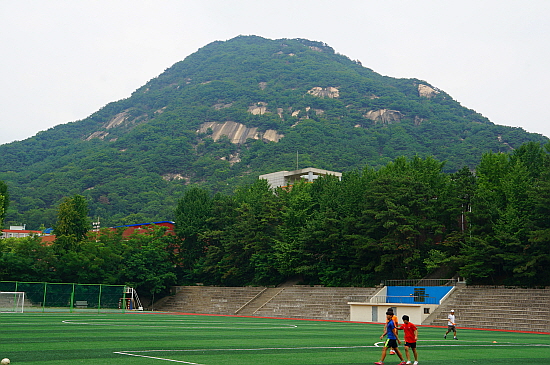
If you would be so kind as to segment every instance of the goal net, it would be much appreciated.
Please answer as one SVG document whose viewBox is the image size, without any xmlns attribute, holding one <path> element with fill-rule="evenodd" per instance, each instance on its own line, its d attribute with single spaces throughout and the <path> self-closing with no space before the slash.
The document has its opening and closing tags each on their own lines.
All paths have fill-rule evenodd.
<svg viewBox="0 0 550 365">
<path fill-rule="evenodd" d="M 25 292 L 0 292 L 0 312 L 5 313 L 22 313 L 23 311 L 25 299 Z"/>
</svg>

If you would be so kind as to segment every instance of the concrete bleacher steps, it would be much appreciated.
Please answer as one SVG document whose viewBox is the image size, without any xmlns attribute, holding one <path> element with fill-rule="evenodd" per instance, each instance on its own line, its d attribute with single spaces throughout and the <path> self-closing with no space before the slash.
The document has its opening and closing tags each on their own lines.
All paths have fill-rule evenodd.
<svg viewBox="0 0 550 365">
<path fill-rule="evenodd" d="M 550 327 L 550 288 L 542 289 L 510 288 L 500 287 L 465 287 L 454 292 L 449 299 L 442 304 L 431 319 L 431 324 L 445 326 L 447 316 L 451 309 L 454 309 L 458 328 L 463 327 L 497 329 L 543 332 L 548 332 Z"/>
<path fill-rule="evenodd" d="M 265 288 L 261 287 L 218 287 L 196 286 L 179 286 L 173 288 L 175 295 L 168 297 L 168 299 L 156 307 L 157 310 L 178 312 L 208 314 L 233 314 L 240 308 L 259 294 Z"/>
<path fill-rule="evenodd" d="M 274 299 L 268 302 L 254 314 L 259 316 L 280 317 L 315 319 L 342 320 L 349 320 L 350 314 L 350 308 L 347 302 L 354 301 L 366 301 L 378 290 L 374 288 L 338 288 L 318 287 L 294 286 L 283 289 Z"/>
<path fill-rule="evenodd" d="M 300 285 L 282 288 L 246 287 L 219 287 L 185 286 L 174 287 L 175 294 L 156 306 L 156 310 L 191 313 L 195 313 L 251 315 L 255 316 L 318 319 L 349 320 L 349 301 L 365 301 L 373 295 L 378 289 L 374 288 L 334 288 L 301 286 Z"/>
<path fill-rule="evenodd" d="M 259 293 L 259 294 L 236 311 L 234 314 L 249 316 L 254 315 L 259 310 L 272 300 L 285 289 L 281 288 L 266 288 Z"/>
<path fill-rule="evenodd" d="M 156 310 L 177 312 L 272 317 L 335 320 L 349 320 L 350 312 L 349 302 L 366 302 L 380 289 L 376 288 L 345 288 L 315 287 L 295 285 L 294 286 L 273 288 L 257 287 L 218 287 L 186 286 L 174 287 L 175 293 L 156 306 Z M 540 289 L 507 288 L 501 287 L 473 287 L 461 285 L 456 287 L 454 292 L 422 323 L 446 327 L 446 318 L 451 309 L 455 309 L 458 328 L 478 328 L 546 332 L 550 332 L 550 288 Z"/>
</svg>

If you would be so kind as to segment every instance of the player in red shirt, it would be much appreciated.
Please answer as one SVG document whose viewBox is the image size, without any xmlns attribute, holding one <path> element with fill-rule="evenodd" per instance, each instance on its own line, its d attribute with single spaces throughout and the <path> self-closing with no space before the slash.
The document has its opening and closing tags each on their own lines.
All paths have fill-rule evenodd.
<svg viewBox="0 0 550 365">
<path fill-rule="evenodd" d="M 414 324 L 409 321 L 409 316 L 405 314 L 402 318 L 404 323 L 397 329 L 404 330 L 405 344 L 405 351 L 407 360 L 407 364 L 411 364 L 409 348 L 410 350 L 411 348 L 414 355 L 415 362 L 414 360 L 414 365 L 418 365 L 418 357 L 416 348 L 416 344 L 418 337 L 418 332 L 417 328 Z"/>
</svg>

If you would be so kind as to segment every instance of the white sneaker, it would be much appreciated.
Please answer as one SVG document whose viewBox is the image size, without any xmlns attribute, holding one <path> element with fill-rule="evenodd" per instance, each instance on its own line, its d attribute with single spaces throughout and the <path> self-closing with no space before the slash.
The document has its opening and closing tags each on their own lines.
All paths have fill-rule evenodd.
<svg viewBox="0 0 550 365">
<path fill-rule="evenodd" d="M 415 361 L 413 365 L 418 365 L 418 361 Z"/>
<path fill-rule="evenodd" d="M 411 361 L 407 361 L 406 364 L 412 364 Z"/>
</svg>

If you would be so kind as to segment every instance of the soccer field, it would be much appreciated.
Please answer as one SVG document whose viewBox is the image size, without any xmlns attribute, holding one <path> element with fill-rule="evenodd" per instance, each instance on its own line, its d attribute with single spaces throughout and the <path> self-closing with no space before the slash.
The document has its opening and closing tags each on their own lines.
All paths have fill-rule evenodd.
<svg viewBox="0 0 550 365">
<path fill-rule="evenodd" d="M 357 323 L 215 316 L 159 314 L 155 313 L 99 314 L 25 313 L 21 314 L 0 314 L 2 329 L 0 336 L 0 358 L 9 357 L 12 364 L 137 364 L 190 364 L 213 365 L 236 364 L 242 365 L 265 364 L 307 365 L 352 364 L 371 364 L 380 359 L 382 325 Z M 443 339 L 445 328 L 419 327 L 419 364 L 550 364 L 550 334 L 519 333 L 458 329 L 458 340 Z M 385 364 L 399 364 L 397 356 L 388 354 Z"/>
</svg>

